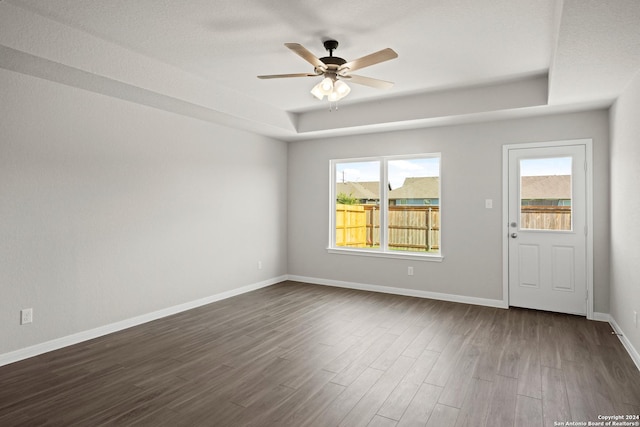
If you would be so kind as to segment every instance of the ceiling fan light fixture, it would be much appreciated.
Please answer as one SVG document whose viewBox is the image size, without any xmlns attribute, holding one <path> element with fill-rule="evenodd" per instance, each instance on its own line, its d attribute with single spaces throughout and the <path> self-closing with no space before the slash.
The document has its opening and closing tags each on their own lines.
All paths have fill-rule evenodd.
<svg viewBox="0 0 640 427">
<path fill-rule="evenodd" d="M 328 98 L 335 97 L 334 93 L 337 91 L 336 86 L 340 88 L 339 81 L 334 82 L 331 77 L 325 77 L 321 82 L 314 86 L 310 93 L 321 101 L 326 95 Z"/>
<path fill-rule="evenodd" d="M 337 93 L 340 97 L 339 99 L 349 94 L 351 90 L 351 88 L 343 81 L 339 80 L 335 82 L 334 87 L 334 92 L 338 92 Z"/>
<path fill-rule="evenodd" d="M 330 77 L 326 77 L 321 81 L 320 86 L 320 90 L 322 91 L 323 95 L 330 95 L 333 91 L 334 87 L 334 83 L 332 79 Z"/>
<path fill-rule="evenodd" d="M 313 96 L 320 100 L 322 100 L 325 94 L 323 92 L 321 88 L 321 83 L 319 83 L 312 88 L 311 93 Z"/>
<path fill-rule="evenodd" d="M 338 78 L 348 78 L 353 83 L 360 84 L 376 88 L 387 89 L 393 86 L 392 82 L 385 81 L 362 76 L 352 75 L 350 72 L 393 59 L 398 57 L 396 52 L 389 48 L 384 49 L 348 62 L 344 59 L 333 55 L 333 51 L 338 47 L 338 42 L 334 40 L 327 40 L 323 43 L 325 48 L 329 52 L 329 56 L 318 58 L 314 54 L 298 43 L 285 43 L 285 46 L 309 63 L 314 66 L 314 73 L 303 73 L 268 75 L 258 75 L 259 79 L 266 79 L 300 77 L 323 77 L 322 81 L 313 87 L 310 92 L 317 100 L 323 100 L 326 95 L 332 109 L 331 105 L 349 94 L 352 88 Z"/>
<path fill-rule="evenodd" d="M 347 84 L 339 80 L 335 82 L 333 91 L 328 95 L 328 102 L 336 102 L 348 95 L 351 89 Z"/>
</svg>

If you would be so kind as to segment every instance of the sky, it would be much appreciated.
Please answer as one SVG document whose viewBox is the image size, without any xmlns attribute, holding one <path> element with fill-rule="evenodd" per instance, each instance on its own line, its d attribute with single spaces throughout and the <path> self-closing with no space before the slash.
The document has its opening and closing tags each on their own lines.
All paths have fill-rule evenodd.
<svg viewBox="0 0 640 427">
<path fill-rule="evenodd" d="M 426 177 L 439 176 L 439 166 L 440 160 L 437 156 L 433 158 L 414 159 L 397 159 L 388 161 L 388 169 L 389 179 L 392 189 L 401 187 L 406 177 Z M 340 163 L 336 165 L 336 182 L 355 182 L 380 181 L 380 165 L 378 161 L 372 161 L 369 162 Z"/>
<path fill-rule="evenodd" d="M 559 157 L 557 158 L 527 159 L 520 160 L 521 176 L 560 175 L 571 175 L 571 165 L 572 167 L 571 157 Z"/>
<path fill-rule="evenodd" d="M 389 179 L 392 190 L 401 187 L 406 177 L 426 177 L 439 176 L 439 170 L 440 158 L 435 158 L 388 160 Z M 340 163 L 336 164 L 336 182 L 364 182 L 380 180 L 380 165 L 378 161 Z M 560 158 L 525 159 L 520 162 L 522 176 L 561 175 L 571 175 L 571 157 L 562 157 Z"/>
</svg>

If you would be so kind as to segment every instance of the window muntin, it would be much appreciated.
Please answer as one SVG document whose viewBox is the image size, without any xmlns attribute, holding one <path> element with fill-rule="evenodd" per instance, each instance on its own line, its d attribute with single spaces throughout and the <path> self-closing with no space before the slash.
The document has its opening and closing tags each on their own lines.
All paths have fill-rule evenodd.
<svg viewBox="0 0 640 427">
<path fill-rule="evenodd" d="M 336 160 L 331 161 L 332 183 L 331 213 L 332 217 L 330 248 L 388 253 L 434 256 L 440 255 L 440 154 L 421 154 L 419 155 Z"/>
</svg>

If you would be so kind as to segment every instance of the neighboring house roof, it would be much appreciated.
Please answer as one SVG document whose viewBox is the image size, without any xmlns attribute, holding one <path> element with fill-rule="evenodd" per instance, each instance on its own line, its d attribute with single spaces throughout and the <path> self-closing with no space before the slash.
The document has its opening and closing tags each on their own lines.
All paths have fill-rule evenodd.
<svg viewBox="0 0 640 427">
<path fill-rule="evenodd" d="M 555 175 L 551 176 L 522 176 L 521 199 L 545 199 L 549 200 L 566 199 L 571 199 L 571 175 Z"/>
<path fill-rule="evenodd" d="M 389 192 L 389 199 L 393 200 L 400 199 L 436 199 L 440 198 L 439 191 L 439 177 L 409 177 L 411 178 L 406 178 L 402 186 Z"/>
<path fill-rule="evenodd" d="M 571 175 L 555 175 L 551 176 L 522 176 L 522 199 L 545 199 L 549 200 L 566 199 L 571 199 Z M 405 179 L 402 186 L 389 192 L 389 200 L 406 199 L 439 199 L 439 177 L 410 177 Z M 379 199 L 379 182 L 346 182 L 336 184 L 337 194 L 342 193 L 360 199 L 375 200 Z"/>
<path fill-rule="evenodd" d="M 336 194 L 344 193 L 348 196 L 358 199 L 375 200 L 379 199 L 379 182 L 349 182 L 341 183 L 339 181 L 336 185 Z"/>
</svg>

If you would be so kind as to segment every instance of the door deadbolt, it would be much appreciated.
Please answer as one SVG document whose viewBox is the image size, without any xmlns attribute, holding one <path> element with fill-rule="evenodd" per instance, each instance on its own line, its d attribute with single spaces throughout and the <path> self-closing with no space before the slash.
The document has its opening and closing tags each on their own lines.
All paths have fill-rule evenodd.
<svg viewBox="0 0 640 427">
<path fill-rule="evenodd" d="M 511 238 L 517 238 L 518 234 L 514 232 L 514 233 L 511 234 Z"/>
</svg>

